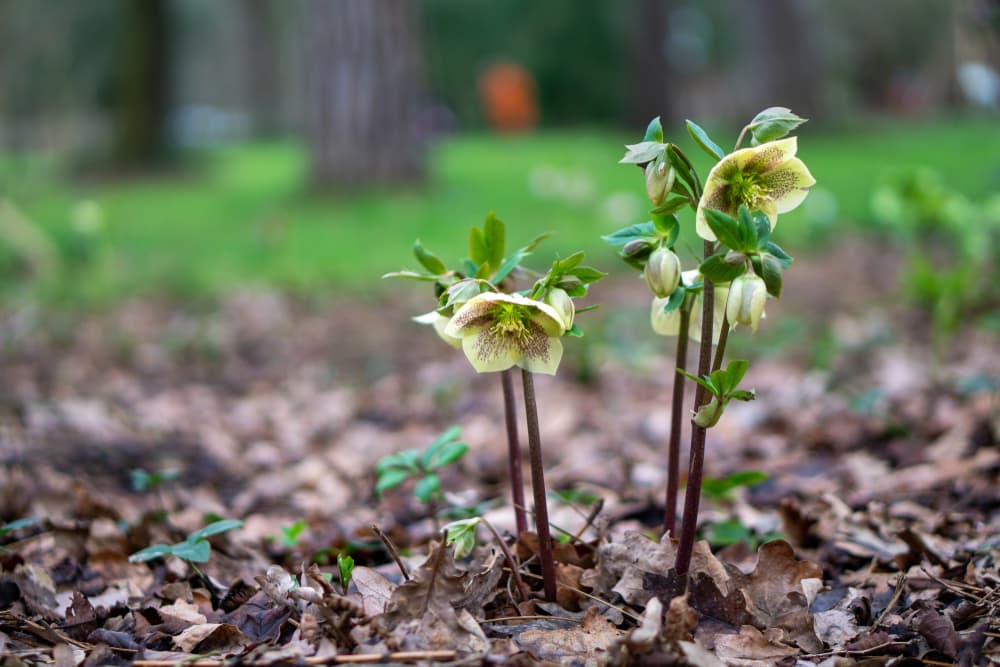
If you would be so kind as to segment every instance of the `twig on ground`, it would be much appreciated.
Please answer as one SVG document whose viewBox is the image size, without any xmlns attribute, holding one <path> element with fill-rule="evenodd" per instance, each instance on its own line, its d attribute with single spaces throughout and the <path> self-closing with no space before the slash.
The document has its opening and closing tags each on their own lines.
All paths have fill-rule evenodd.
<svg viewBox="0 0 1000 667">
<path fill-rule="evenodd" d="M 406 567 L 394 545 L 389 538 L 375 523 L 370 526 L 382 542 L 388 553 L 399 569 L 405 581 L 409 581 L 411 578 Z"/>
</svg>

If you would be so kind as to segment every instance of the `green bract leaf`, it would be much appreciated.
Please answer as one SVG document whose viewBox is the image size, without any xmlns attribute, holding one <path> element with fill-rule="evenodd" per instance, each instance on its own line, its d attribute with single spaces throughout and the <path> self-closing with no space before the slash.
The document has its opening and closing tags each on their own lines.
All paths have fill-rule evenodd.
<svg viewBox="0 0 1000 667">
<path fill-rule="evenodd" d="M 687 293 L 686 289 L 683 285 L 679 285 L 671 294 L 667 301 L 664 305 L 663 310 L 664 313 L 668 313 L 680 307 L 683 303 Z"/>
<path fill-rule="evenodd" d="M 739 250 L 741 245 L 741 235 L 739 222 L 731 216 L 721 211 L 706 208 L 704 212 L 707 224 L 720 242 L 728 248 L 735 250 Z"/>
<path fill-rule="evenodd" d="M 611 234 L 602 236 L 601 239 L 615 247 L 622 247 L 634 240 L 645 240 L 651 242 L 657 242 L 657 236 L 654 223 L 652 221 L 643 223 L 631 225 L 616 231 Z"/>
<path fill-rule="evenodd" d="M 440 479 L 437 474 L 431 473 L 420 479 L 415 486 L 414 493 L 417 498 L 425 504 L 431 502 L 440 490 Z"/>
<path fill-rule="evenodd" d="M 693 205 L 690 199 L 686 197 L 674 197 L 666 200 L 662 204 L 651 211 L 655 221 L 657 215 L 664 216 L 670 216 L 686 206 Z"/>
<path fill-rule="evenodd" d="M 713 397 L 709 403 L 703 405 L 697 410 L 693 419 L 694 424 L 706 429 L 710 428 L 716 425 L 721 418 L 724 411 L 724 406 L 717 397 Z"/>
<path fill-rule="evenodd" d="M 783 285 L 783 275 L 781 262 L 775 257 L 769 254 L 761 254 L 761 260 L 762 272 L 761 276 L 767 288 L 767 292 L 772 296 L 776 298 L 780 298 Z"/>
<path fill-rule="evenodd" d="M 676 371 L 706 389 L 711 395 L 717 395 L 720 393 L 716 385 L 712 382 L 711 378 L 703 378 L 688 372 L 678 367 Z"/>
<path fill-rule="evenodd" d="M 129 561 L 133 563 L 147 562 L 156 558 L 162 557 L 172 554 L 172 548 L 165 544 L 156 544 L 136 552 L 129 556 Z"/>
<path fill-rule="evenodd" d="M 193 542 L 189 540 L 176 544 L 171 547 L 171 554 L 179 558 L 192 562 L 199 563 L 203 563 L 209 560 L 211 552 L 211 546 L 209 542 L 203 539 Z"/>
<path fill-rule="evenodd" d="M 584 332 L 578 325 L 574 323 L 572 327 L 566 331 L 563 335 L 570 337 L 584 337 Z M 580 311 L 576 311 L 579 313 Z"/>
<path fill-rule="evenodd" d="M 770 237 L 771 231 L 771 222 L 766 213 L 759 211 L 752 211 L 752 217 L 754 221 L 757 233 L 758 243 L 761 244 L 767 242 Z"/>
<path fill-rule="evenodd" d="M 744 206 L 740 206 L 737 216 L 737 220 L 739 229 L 739 246 L 733 249 L 743 253 L 751 253 L 757 250 L 759 230 L 757 222 L 749 210 Z"/>
<path fill-rule="evenodd" d="M 520 263 L 525 257 L 529 255 L 545 240 L 551 236 L 551 232 L 547 232 L 536 237 L 531 243 L 519 249 L 498 268 L 496 273 L 493 277 L 493 283 L 499 283 L 505 279 Z"/>
<path fill-rule="evenodd" d="M 720 388 L 723 394 L 728 394 L 735 390 L 744 376 L 749 366 L 749 361 L 741 359 L 737 359 L 730 362 L 724 372 L 726 380 L 724 386 L 720 384 Z"/>
<path fill-rule="evenodd" d="M 731 393 L 729 398 L 742 401 L 750 401 L 755 400 L 756 397 L 755 390 L 752 389 L 748 390 L 736 390 Z"/>
<path fill-rule="evenodd" d="M 762 250 L 774 256 L 780 263 L 783 269 L 788 269 L 791 265 L 794 259 L 786 253 L 782 248 L 775 243 L 768 241 L 761 246 L 761 250 Z"/>
<path fill-rule="evenodd" d="M 606 273 L 589 266 L 579 266 L 572 271 L 572 275 L 579 279 L 582 283 L 587 284 L 592 283 L 606 276 Z"/>
<path fill-rule="evenodd" d="M 746 272 L 746 267 L 745 262 L 741 260 L 736 263 L 729 263 L 727 260 L 729 253 L 724 251 L 711 256 L 702 262 L 699 266 L 699 272 L 710 280 L 715 283 L 728 283 Z"/>
<path fill-rule="evenodd" d="M 206 538 L 210 536 L 237 529 L 242 527 L 244 522 L 241 520 L 222 520 L 214 522 L 192 533 L 187 537 L 188 541 L 194 541 Z"/>
<path fill-rule="evenodd" d="M 418 238 L 414 243 L 413 250 L 415 256 L 422 266 L 428 270 L 431 274 L 438 275 L 443 274 L 447 272 L 447 268 L 443 261 L 434 254 L 424 248 Z"/>
<path fill-rule="evenodd" d="M 658 116 L 651 120 L 646 129 L 643 142 L 652 142 L 663 143 L 663 131 L 660 117 Z"/>
<path fill-rule="evenodd" d="M 584 252 L 579 251 L 563 259 L 556 259 L 553 263 L 552 268 L 552 272 L 562 274 L 568 273 L 582 262 L 585 256 Z"/>
<path fill-rule="evenodd" d="M 429 282 L 437 282 L 437 276 L 417 273 L 412 271 L 404 270 L 400 271 L 387 273 L 382 276 L 383 279 L 392 278 L 401 278 Z"/>
<path fill-rule="evenodd" d="M 501 266 L 505 252 L 505 224 L 491 211 L 486 217 L 484 224 L 484 236 L 486 247 L 488 251 L 488 262 L 494 271 Z"/>
<path fill-rule="evenodd" d="M 663 153 L 666 145 L 657 141 L 645 141 L 640 143 L 631 145 L 626 145 L 626 155 L 618 162 L 625 164 L 644 164 L 650 162 Z"/>
<path fill-rule="evenodd" d="M 754 141 L 758 144 L 776 140 L 785 136 L 808 120 L 798 116 L 789 109 L 784 107 L 770 107 L 757 114 L 748 126 L 753 136 Z"/>
<path fill-rule="evenodd" d="M 666 157 L 667 161 L 675 168 L 677 176 L 672 192 L 693 198 L 696 202 L 701 197 L 702 187 L 701 182 L 692 164 L 685 154 L 673 144 L 667 144 Z M 680 185 L 682 181 L 686 187 L 687 191 Z"/>
<path fill-rule="evenodd" d="M 490 254 L 483 231 L 479 228 L 474 226 L 470 228 L 469 237 L 469 255 L 477 270 L 484 264 L 488 263 L 490 258 Z"/>
<path fill-rule="evenodd" d="M 726 154 L 708 135 L 701 127 L 692 121 L 686 119 L 686 126 L 689 133 L 698 145 L 710 155 L 718 160 L 722 160 Z"/>
<path fill-rule="evenodd" d="M 411 471 L 403 468 L 392 468 L 379 474 L 375 490 L 377 494 L 381 494 L 388 490 L 397 486 L 411 476 Z"/>
</svg>

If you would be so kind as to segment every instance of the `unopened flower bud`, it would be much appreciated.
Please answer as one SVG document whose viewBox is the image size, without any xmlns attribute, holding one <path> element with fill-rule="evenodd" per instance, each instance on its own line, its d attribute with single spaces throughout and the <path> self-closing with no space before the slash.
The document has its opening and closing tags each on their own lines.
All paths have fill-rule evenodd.
<svg viewBox="0 0 1000 667">
<path fill-rule="evenodd" d="M 675 172 L 674 168 L 663 161 L 653 161 L 648 163 L 645 169 L 645 180 L 647 195 L 652 203 L 657 206 L 661 204 L 672 189 L 675 178 Z"/>
<path fill-rule="evenodd" d="M 557 288 L 551 290 L 544 302 L 553 307 L 556 312 L 560 315 L 565 330 L 569 330 L 573 327 L 575 316 L 575 305 L 572 299 L 565 290 Z"/>
<path fill-rule="evenodd" d="M 669 300 L 667 298 L 653 298 L 651 306 L 651 325 L 654 332 L 659 335 L 668 336 L 677 336 L 680 330 L 681 318 L 681 312 L 678 307 L 668 312 L 664 310 Z"/>
<path fill-rule="evenodd" d="M 755 333 L 763 314 L 767 296 L 767 289 L 763 280 L 758 276 L 751 274 L 745 274 L 732 281 L 729 291 L 726 312 L 727 318 L 731 324 L 741 324 L 750 327 Z"/>
<path fill-rule="evenodd" d="M 624 245 L 622 249 L 622 255 L 629 258 L 639 255 L 647 250 L 650 245 L 648 241 L 641 239 L 634 239 Z"/>
<path fill-rule="evenodd" d="M 667 297 L 674 292 L 680 282 L 681 270 L 679 258 L 673 251 L 662 247 L 655 250 L 647 260 L 644 271 L 646 281 L 653 294 L 660 298 Z"/>
</svg>

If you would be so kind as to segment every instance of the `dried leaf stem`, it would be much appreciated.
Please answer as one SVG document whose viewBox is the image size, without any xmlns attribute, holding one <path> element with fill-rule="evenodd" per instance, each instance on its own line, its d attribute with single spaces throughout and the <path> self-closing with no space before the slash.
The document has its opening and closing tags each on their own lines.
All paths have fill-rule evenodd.
<svg viewBox="0 0 1000 667">
<path fill-rule="evenodd" d="M 404 580 L 409 581 L 411 577 L 395 546 L 389 538 L 376 524 L 372 524 L 371 527 L 381 541 L 392 559 L 399 569 Z"/>
</svg>

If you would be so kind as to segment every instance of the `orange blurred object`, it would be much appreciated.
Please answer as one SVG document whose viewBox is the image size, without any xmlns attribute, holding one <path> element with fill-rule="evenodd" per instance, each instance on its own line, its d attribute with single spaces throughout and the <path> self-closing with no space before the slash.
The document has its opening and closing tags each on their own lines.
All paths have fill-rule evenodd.
<svg viewBox="0 0 1000 667">
<path fill-rule="evenodd" d="M 498 132 L 520 132 L 531 131 L 537 127 L 539 119 L 536 85 L 534 79 L 526 69 L 514 63 L 502 62 L 491 65 L 481 73 L 479 80 L 479 91 L 485 114 L 491 127 Z"/>
</svg>

